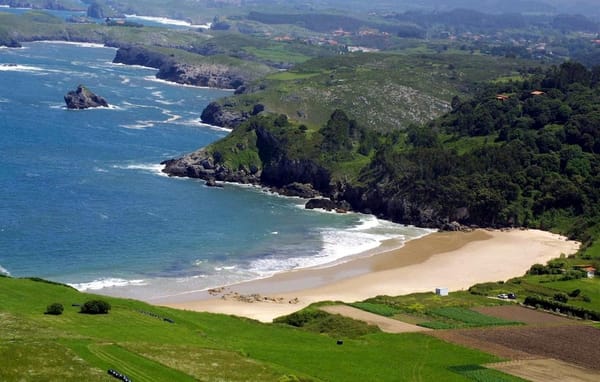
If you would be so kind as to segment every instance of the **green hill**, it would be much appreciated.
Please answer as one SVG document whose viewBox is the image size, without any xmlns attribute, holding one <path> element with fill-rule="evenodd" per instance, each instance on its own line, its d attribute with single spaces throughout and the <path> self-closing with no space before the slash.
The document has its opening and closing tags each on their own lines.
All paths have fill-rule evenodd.
<svg viewBox="0 0 600 382">
<path fill-rule="evenodd" d="M 261 103 L 269 112 L 286 115 L 291 119 L 311 126 L 322 126 L 335 109 L 342 109 L 362 126 L 379 131 L 388 131 L 407 128 L 411 123 L 420 124 L 431 120 L 450 110 L 450 102 L 454 94 L 467 95 L 476 90 L 482 82 L 505 76 L 518 76 L 518 70 L 526 65 L 525 61 L 496 58 L 482 55 L 473 55 L 457 52 L 439 54 L 415 54 L 359 53 L 311 60 L 300 64 L 289 71 L 273 74 L 246 89 L 243 95 L 237 95 L 218 101 L 223 110 L 234 112 L 250 112 L 254 104 Z"/>
</svg>

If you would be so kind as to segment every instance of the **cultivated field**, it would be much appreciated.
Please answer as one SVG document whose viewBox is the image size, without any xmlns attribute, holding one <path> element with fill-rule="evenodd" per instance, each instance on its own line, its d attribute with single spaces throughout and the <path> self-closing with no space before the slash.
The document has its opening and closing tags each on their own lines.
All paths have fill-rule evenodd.
<svg viewBox="0 0 600 382">
<path fill-rule="evenodd" d="M 477 307 L 471 309 L 473 310 L 486 315 L 508 320 L 513 320 L 530 325 L 534 325 L 538 326 L 543 325 L 574 325 L 581 324 L 581 321 L 567 318 L 528 308 L 517 305 L 505 305 L 503 306 Z"/>
</svg>

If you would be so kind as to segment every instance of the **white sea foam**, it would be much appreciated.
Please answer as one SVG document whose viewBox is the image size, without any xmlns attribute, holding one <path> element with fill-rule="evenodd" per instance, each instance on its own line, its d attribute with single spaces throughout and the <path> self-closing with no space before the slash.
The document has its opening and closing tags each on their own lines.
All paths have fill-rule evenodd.
<svg viewBox="0 0 600 382">
<path fill-rule="evenodd" d="M 116 169 L 134 170 L 148 172 L 157 175 L 168 177 L 169 176 L 162 171 L 165 165 L 150 163 L 151 164 L 137 163 L 131 163 L 133 164 L 121 165 L 117 165 L 111 166 Z"/>
<path fill-rule="evenodd" d="M 10 272 L 5 268 L 0 265 L 0 274 L 7 275 L 5 276 L 10 276 Z"/>
<path fill-rule="evenodd" d="M 42 41 L 37 41 L 31 44 L 39 43 L 58 44 L 71 45 L 80 47 L 93 48 L 103 48 L 116 50 L 116 48 L 108 47 L 103 44 L 96 43 L 80 42 L 63 41 L 57 40 L 40 40 Z"/>
<path fill-rule="evenodd" d="M 183 102 L 183 100 L 174 101 L 170 101 L 158 99 L 154 101 L 157 103 L 159 103 L 165 105 L 181 105 Z"/>
<path fill-rule="evenodd" d="M 143 78 L 148 81 L 156 82 L 173 86 L 187 87 L 191 88 L 204 89 L 212 89 L 224 91 L 230 91 L 232 92 L 236 90 L 234 89 L 216 88 L 212 87 L 183 84 L 178 83 L 161 79 L 151 76 L 147 76 Z"/>
<path fill-rule="evenodd" d="M 214 267 L 214 270 L 218 272 L 225 270 L 229 271 L 237 268 L 238 267 L 234 265 L 232 266 L 220 266 Z"/>
<path fill-rule="evenodd" d="M 11 71 L 20 72 L 41 73 L 48 71 L 40 67 L 32 66 L 28 65 L 6 64 L 0 64 L 0 71 Z"/>
<path fill-rule="evenodd" d="M 140 130 L 146 129 L 147 128 L 154 127 L 154 122 L 152 121 L 137 121 L 137 123 L 133 124 L 121 124 L 120 126 L 127 129 Z"/>
<path fill-rule="evenodd" d="M 133 65 L 120 63 L 106 62 L 106 64 L 111 65 L 119 66 L 122 67 L 133 68 L 150 70 L 154 71 L 158 70 L 156 68 L 139 65 Z"/>
<path fill-rule="evenodd" d="M 250 270 L 261 277 L 266 277 L 278 272 L 294 269 L 313 267 L 327 267 L 347 261 L 357 255 L 377 249 L 385 241 L 393 239 L 402 242 L 429 234 L 432 230 L 422 229 L 410 226 L 405 226 L 384 220 L 380 220 L 370 215 L 360 215 L 359 223 L 354 227 L 343 229 L 336 229 L 326 228 L 321 231 L 322 248 L 317 254 L 287 258 L 275 257 L 270 257 L 254 260 L 250 266 Z"/>
<path fill-rule="evenodd" d="M 172 123 L 182 118 L 180 117 L 182 116 L 173 114 L 166 113 L 164 113 L 170 117 L 163 123 Z"/>
<path fill-rule="evenodd" d="M 193 126 L 207 128 L 217 131 L 231 132 L 234 129 L 212 125 L 202 122 L 200 118 L 196 118 L 198 119 L 188 119 L 179 121 L 176 123 L 180 125 Z"/>
<path fill-rule="evenodd" d="M 149 284 L 144 280 L 129 280 L 118 278 L 101 278 L 103 279 L 98 279 L 91 282 L 75 283 L 67 284 L 80 291 L 94 290 L 98 290 L 106 288 L 118 287 L 131 286 L 144 286 Z"/>
<path fill-rule="evenodd" d="M 136 19 L 141 20 L 150 21 L 166 25 L 186 26 L 187 27 L 200 28 L 209 29 L 213 23 L 201 24 L 193 24 L 187 21 L 174 19 L 163 17 L 141 16 L 134 14 L 125 15 L 126 18 L 135 20 Z"/>
</svg>

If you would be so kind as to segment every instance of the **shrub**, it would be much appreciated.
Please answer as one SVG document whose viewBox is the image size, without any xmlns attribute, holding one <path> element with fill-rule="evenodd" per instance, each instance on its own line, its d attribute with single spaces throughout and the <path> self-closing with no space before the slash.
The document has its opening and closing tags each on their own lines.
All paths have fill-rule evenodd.
<svg viewBox="0 0 600 382">
<path fill-rule="evenodd" d="M 527 296 L 525 299 L 524 304 L 550 310 L 558 309 L 563 312 L 567 313 L 566 312 L 570 311 L 572 315 L 578 317 L 588 319 L 596 320 L 600 320 L 600 312 L 595 311 L 581 307 L 566 304 L 542 297 L 538 296 Z"/>
<path fill-rule="evenodd" d="M 107 314 L 111 308 L 110 304 L 105 301 L 101 300 L 92 300 L 85 302 L 81 308 L 80 313 L 89 314 Z"/>
<path fill-rule="evenodd" d="M 63 313 L 64 309 L 63 305 L 59 303 L 54 303 L 46 307 L 47 308 L 45 314 L 54 315 L 60 315 Z"/>
<path fill-rule="evenodd" d="M 580 289 L 577 289 L 573 290 L 573 291 L 569 293 L 569 296 L 574 298 L 580 295 L 581 291 Z"/>
<path fill-rule="evenodd" d="M 554 294 L 553 299 L 556 301 L 564 303 L 568 302 L 568 296 L 564 293 L 561 292 Z"/>
<path fill-rule="evenodd" d="M 583 301 L 588 303 L 591 302 L 591 298 L 589 296 L 585 295 L 583 295 L 582 298 Z"/>
</svg>

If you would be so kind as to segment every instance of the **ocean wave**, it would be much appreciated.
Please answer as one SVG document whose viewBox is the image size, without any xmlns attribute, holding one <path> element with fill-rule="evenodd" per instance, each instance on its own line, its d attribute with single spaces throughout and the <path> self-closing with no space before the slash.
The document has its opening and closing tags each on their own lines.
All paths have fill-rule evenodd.
<svg viewBox="0 0 600 382">
<path fill-rule="evenodd" d="M 358 224 L 353 227 L 342 229 L 325 228 L 321 230 L 321 249 L 316 253 L 286 258 L 279 256 L 268 257 L 255 260 L 251 262 L 249 270 L 261 277 L 267 277 L 279 272 L 297 269 L 317 267 L 329 267 L 349 260 L 360 254 L 370 255 L 386 241 L 391 240 L 398 240 L 397 246 L 403 245 L 406 241 L 422 237 L 434 231 L 397 224 L 392 222 L 378 219 L 374 216 L 368 215 L 361 215 Z"/>
<path fill-rule="evenodd" d="M 185 84 L 181 84 L 176 82 L 160 79 L 153 76 L 146 76 L 145 75 L 144 80 L 165 84 L 173 86 L 177 86 L 184 87 L 202 89 L 211 89 L 225 91 L 230 91 L 232 92 L 236 90 L 234 89 L 217 88 L 213 87 L 201 86 Z"/>
<path fill-rule="evenodd" d="M 108 62 L 107 60 L 106 64 L 111 65 L 123 67 L 132 68 L 143 69 L 155 71 L 157 70 L 156 68 L 144 66 L 142 65 L 133 65 L 120 63 Z"/>
<path fill-rule="evenodd" d="M 131 286 L 144 286 L 149 284 L 144 280 L 129 280 L 118 278 L 101 278 L 91 282 L 77 283 L 73 283 L 67 284 L 80 291 L 94 290 L 98 290 L 106 288 L 118 287 Z"/>
<path fill-rule="evenodd" d="M 11 275 L 9 271 L 5 268 L 0 265 L 0 274 L 4 275 L 9 276 Z"/>
<path fill-rule="evenodd" d="M 161 99 L 156 99 L 158 100 L 153 100 L 157 103 L 159 103 L 165 105 L 181 105 L 183 104 L 183 100 L 173 101 L 168 101 Z"/>
<path fill-rule="evenodd" d="M 58 44 L 71 45 L 80 47 L 93 48 L 103 48 L 116 50 L 116 48 L 108 47 L 106 45 L 98 43 L 78 42 L 65 41 L 55 40 L 43 40 L 39 41 L 33 42 L 31 44 L 41 43 L 48 44 Z"/>
<path fill-rule="evenodd" d="M 131 164 L 123 165 L 113 165 L 112 167 L 116 169 L 133 170 L 148 172 L 157 175 L 168 177 L 168 175 L 162 171 L 165 165 L 160 164 L 156 164 L 152 163 L 148 164 L 140 163 L 142 164 L 136 163 Z"/>
<path fill-rule="evenodd" d="M 127 129 L 140 130 L 146 129 L 147 128 L 154 127 L 155 125 L 153 121 L 137 121 L 137 123 L 135 124 L 122 124 L 118 126 L 120 126 Z"/>
<path fill-rule="evenodd" d="M 43 68 L 34 66 L 17 64 L 0 64 L 0 71 L 10 71 L 21 72 L 38 73 L 42 73 L 47 72 L 47 70 Z"/>
<path fill-rule="evenodd" d="M 179 121 L 175 124 L 182 125 L 199 127 L 208 128 L 217 131 L 231 132 L 234 129 L 212 125 L 202 122 L 200 118 L 196 118 L 198 119 L 188 119 Z"/>
</svg>

